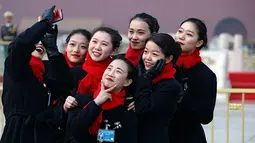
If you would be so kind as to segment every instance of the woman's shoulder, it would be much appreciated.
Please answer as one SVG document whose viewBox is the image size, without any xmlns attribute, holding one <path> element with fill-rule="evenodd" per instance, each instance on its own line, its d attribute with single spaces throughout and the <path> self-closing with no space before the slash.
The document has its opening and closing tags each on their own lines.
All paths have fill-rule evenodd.
<svg viewBox="0 0 255 143">
<path fill-rule="evenodd" d="M 200 78 L 203 79 L 210 79 L 208 78 L 216 79 L 216 75 L 207 65 L 202 62 L 192 68 L 191 70 L 190 68 L 191 74 L 192 75 L 200 79 Z"/>
</svg>

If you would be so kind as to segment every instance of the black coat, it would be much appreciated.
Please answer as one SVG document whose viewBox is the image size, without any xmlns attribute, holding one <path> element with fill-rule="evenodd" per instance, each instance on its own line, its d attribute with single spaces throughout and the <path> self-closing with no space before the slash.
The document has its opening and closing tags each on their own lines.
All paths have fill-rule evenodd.
<svg viewBox="0 0 255 143">
<path fill-rule="evenodd" d="M 88 130 L 91 125 L 96 119 L 101 112 L 103 110 L 93 101 L 93 97 L 89 95 L 76 95 L 75 97 L 79 104 L 80 108 L 78 108 L 74 109 L 69 112 L 68 122 L 67 126 L 68 136 L 67 142 L 72 143 L 96 143 L 97 141 L 97 136 L 96 136 L 89 134 Z M 117 123 L 119 123 L 118 125 L 121 125 L 121 128 L 115 129 L 115 142 L 118 143 L 136 143 L 137 141 L 137 120 L 136 116 L 134 112 L 129 112 L 127 111 L 125 106 L 121 106 L 110 110 L 104 111 L 103 112 L 103 121 L 100 126 L 101 129 L 105 129 L 105 127 L 106 123 L 112 125 L 108 128 L 112 130 L 112 129 L 117 126 L 116 122 Z M 83 108 L 86 104 L 88 106 L 87 107 L 83 109 Z"/>
<path fill-rule="evenodd" d="M 187 70 L 180 74 L 180 70 L 178 70 L 176 78 L 180 79 L 180 75 L 182 75 L 184 91 L 184 95 L 182 101 L 178 104 L 178 108 L 175 114 L 173 119 L 170 123 L 169 130 L 169 137 L 171 143 L 207 143 L 204 131 L 201 124 L 207 124 L 211 122 L 213 118 L 213 114 L 215 105 L 217 89 L 216 75 L 202 62 Z"/>
<path fill-rule="evenodd" d="M 135 110 L 138 115 L 138 143 L 169 143 L 168 133 L 168 129 L 169 121 L 172 117 L 176 109 L 177 104 L 177 100 L 180 92 L 180 85 L 178 81 L 174 79 L 166 79 L 162 80 L 152 85 L 152 81 L 142 76 L 136 80 L 137 84 L 136 89 L 137 91 L 135 95 Z"/>
<path fill-rule="evenodd" d="M 34 45 L 40 41 L 41 39 L 51 27 L 47 22 L 42 21 L 35 24 L 17 37 L 10 45 L 11 52 L 5 61 L 4 77 L 3 82 L 3 89 L 2 100 L 4 108 L 4 112 L 6 123 L 0 143 L 7 143 L 48 143 L 57 142 L 55 136 L 58 132 L 59 127 L 65 125 L 64 119 L 63 108 L 57 104 L 53 105 L 48 105 L 49 101 L 54 100 L 64 92 L 69 88 L 70 77 L 69 68 L 63 55 L 56 56 L 49 59 L 51 67 L 45 67 L 44 84 L 38 81 L 38 79 L 34 76 L 31 68 L 29 64 L 31 58 L 31 54 L 35 49 Z M 53 68 L 51 71 L 56 72 L 49 76 L 46 69 Z M 54 96 L 49 99 L 49 93 L 54 93 L 55 97 Z"/>
</svg>

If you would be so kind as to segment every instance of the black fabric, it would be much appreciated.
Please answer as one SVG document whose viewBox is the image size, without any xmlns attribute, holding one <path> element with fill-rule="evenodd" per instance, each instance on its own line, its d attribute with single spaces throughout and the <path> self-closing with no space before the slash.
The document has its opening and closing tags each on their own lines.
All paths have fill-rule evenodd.
<svg viewBox="0 0 255 143">
<path fill-rule="evenodd" d="M 216 75 L 202 62 L 194 66 L 189 69 L 180 71 L 180 69 L 177 70 L 176 77 L 183 84 L 184 92 L 183 98 L 178 105 L 178 108 L 173 118 L 170 123 L 169 130 L 169 138 L 171 143 L 207 143 L 204 131 L 201 124 L 207 124 L 211 122 L 213 118 L 213 114 L 216 100 L 217 86 Z"/>
<path fill-rule="evenodd" d="M 161 80 L 153 85 L 152 81 L 142 76 L 136 80 L 137 84 L 136 88 L 135 101 L 135 111 L 138 116 L 138 143 L 169 143 L 168 130 L 169 121 L 172 117 L 175 111 L 176 111 L 177 101 L 179 95 L 180 89 L 180 84 L 174 79 Z"/>
<path fill-rule="evenodd" d="M 80 107 L 75 109 L 71 110 L 69 114 L 67 127 L 68 135 L 66 142 L 71 143 L 86 143 L 84 142 L 93 143 L 97 143 L 97 139 L 96 136 L 94 136 L 88 133 L 88 130 L 91 124 L 96 120 L 97 116 L 101 113 L 102 109 L 98 106 L 97 106 L 93 100 L 93 97 L 89 95 L 76 95 L 75 97 L 76 99 L 79 103 Z M 104 111 L 103 112 L 103 121 L 100 125 L 102 129 L 105 129 L 106 119 L 108 124 L 112 125 L 108 129 L 113 129 L 116 125 L 117 122 L 120 122 L 121 126 L 121 128 L 117 129 L 115 129 L 115 142 L 122 143 L 136 143 L 137 141 L 137 119 L 135 113 L 126 111 L 126 107 L 122 106 L 110 110 Z M 86 109 L 82 107 L 86 105 Z"/>
<path fill-rule="evenodd" d="M 39 42 L 49 28 L 51 27 L 47 22 L 42 21 L 35 24 L 17 37 L 10 45 L 11 52 L 10 53 L 5 61 L 2 100 L 6 122 L 0 143 L 56 143 L 58 139 L 57 135 L 61 127 L 65 127 L 65 124 L 63 108 L 58 104 L 52 105 L 48 105 L 49 97 L 49 92 L 55 95 L 49 100 L 54 100 L 62 95 L 61 93 L 68 92 L 64 89 L 70 88 L 69 80 L 72 80 L 69 72 L 69 68 L 62 54 L 55 57 L 50 58 L 49 61 L 52 67 L 46 67 L 46 71 L 44 77 L 44 84 L 38 81 L 38 79 L 34 76 L 31 68 L 29 65 L 31 54 L 35 49 L 35 44 Z M 48 75 L 47 71 L 52 68 L 55 68 L 49 71 L 54 71 L 51 76 L 46 76 Z"/>
</svg>

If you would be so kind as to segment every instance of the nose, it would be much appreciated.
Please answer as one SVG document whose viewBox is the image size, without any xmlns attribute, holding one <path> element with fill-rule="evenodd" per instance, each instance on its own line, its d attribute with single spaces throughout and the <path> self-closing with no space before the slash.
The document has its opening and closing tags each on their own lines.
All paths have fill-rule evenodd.
<svg viewBox="0 0 255 143">
<path fill-rule="evenodd" d="M 185 34 L 184 33 L 180 33 L 178 37 L 179 39 L 184 40 L 185 40 Z"/>
<path fill-rule="evenodd" d="M 132 35 L 132 39 L 138 39 L 137 33 L 135 33 Z"/>
<path fill-rule="evenodd" d="M 149 61 L 153 60 L 151 58 L 151 54 L 147 54 L 143 56 L 145 56 L 145 58 L 144 59 L 148 61 Z"/>
<path fill-rule="evenodd" d="M 79 49 L 79 46 L 77 45 L 73 48 L 73 52 L 78 53 Z"/>
<path fill-rule="evenodd" d="M 101 45 L 102 44 L 98 43 L 96 44 L 94 49 L 98 50 L 96 51 L 101 51 Z"/>
<path fill-rule="evenodd" d="M 110 77 L 114 77 L 114 74 L 115 70 L 110 70 L 108 73 L 109 78 Z"/>
</svg>

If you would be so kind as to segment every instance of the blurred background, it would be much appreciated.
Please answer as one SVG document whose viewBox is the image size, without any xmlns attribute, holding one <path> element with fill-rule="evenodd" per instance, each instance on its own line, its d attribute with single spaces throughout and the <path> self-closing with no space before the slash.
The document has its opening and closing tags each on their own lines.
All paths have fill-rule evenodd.
<svg viewBox="0 0 255 143">
<path fill-rule="evenodd" d="M 160 32 L 168 33 L 172 36 L 177 31 L 181 22 L 185 19 L 191 17 L 195 17 L 203 20 L 207 24 L 209 42 L 207 47 L 203 48 L 201 55 L 205 63 L 216 73 L 218 82 L 218 89 L 236 88 L 255 89 L 255 16 L 255 1 L 253 0 L 191 0 L 193 1 L 181 0 L 176 1 L 170 0 L 130 0 L 126 1 L 122 0 L 80 0 L 70 1 L 56 0 L 52 1 L 28 0 L 0 0 L 0 24 L 5 24 L 4 12 L 9 11 L 13 13 L 13 23 L 17 25 L 17 33 L 20 33 L 37 21 L 37 16 L 41 15 L 45 9 L 55 4 L 57 8 L 63 8 L 64 20 L 59 23 L 59 33 L 58 44 L 60 51 L 64 51 L 63 47 L 66 36 L 72 29 L 83 28 L 91 31 L 96 27 L 104 25 L 119 30 L 123 37 L 122 45 L 118 53 L 124 53 L 128 46 L 128 41 L 127 37 L 129 22 L 130 18 L 137 13 L 144 12 L 148 13 L 157 18 L 160 25 Z M 239 143 L 243 142 L 248 143 L 255 143 L 255 93 L 246 94 L 244 109 L 240 104 L 241 98 L 241 94 L 233 94 L 219 93 L 217 97 L 217 103 L 215 113 L 214 124 L 204 126 L 206 133 L 209 142 L 223 143 L 224 142 Z M 4 62 L 6 55 L 8 42 L 0 41 L 0 75 L 3 75 Z M 3 127 L 4 121 L 2 114 L 1 121 Z M 229 108 L 229 118 L 226 112 Z M 229 124 L 229 130 L 227 130 L 227 124 Z"/>
</svg>

